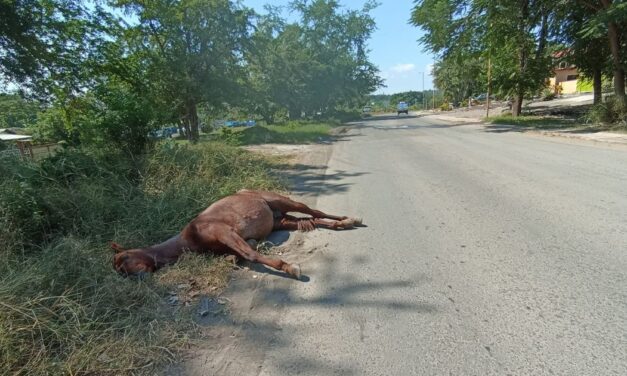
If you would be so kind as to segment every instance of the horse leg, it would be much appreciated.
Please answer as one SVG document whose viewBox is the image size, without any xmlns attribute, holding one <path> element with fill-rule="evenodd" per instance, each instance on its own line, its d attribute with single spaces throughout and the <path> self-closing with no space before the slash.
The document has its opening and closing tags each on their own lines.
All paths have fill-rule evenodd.
<svg viewBox="0 0 627 376">
<path fill-rule="evenodd" d="M 266 257 L 255 250 L 240 236 L 232 229 L 228 229 L 219 233 L 217 240 L 229 248 L 239 256 L 251 262 L 259 263 L 287 273 L 293 276 L 297 279 L 300 279 L 301 273 L 300 266 L 297 264 L 289 264 L 280 259 Z"/>
<path fill-rule="evenodd" d="M 353 228 L 355 224 L 355 219 L 348 218 L 341 220 L 333 220 L 322 218 L 299 218 L 288 215 L 283 216 L 275 219 L 273 230 L 297 230 L 305 232 L 307 231 L 311 231 L 318 227 L 322 227 L 335 230 Z"/>
<path fill-rule="evenodd" d="M 289 215 L 284 215 L 274 219 L 273 231 L 282 230 L 292 231 L 296 231 L 296 230 L 305 232 L 309 231 L 313 231 L 316 227 L 315 223 L 313 218 L 299 218 Z"/>
<path fill-rule="evenodd" d="M 297 212 L 309 215 L 315 218 L 324 218 L 341 221 L 349 218 L 345 216 L 339 216 L 328 214 L 319 210 L 313 209 L 303 203 L 295 201 L 283 196 L 277 195 L 270 200 L 266 200 L 272 210 L 276 210 L 284 214 L 290 212 Z M 356 224 L 361 224 L 361 219 L 355 217 L 354 222 Z"/>
</svg>

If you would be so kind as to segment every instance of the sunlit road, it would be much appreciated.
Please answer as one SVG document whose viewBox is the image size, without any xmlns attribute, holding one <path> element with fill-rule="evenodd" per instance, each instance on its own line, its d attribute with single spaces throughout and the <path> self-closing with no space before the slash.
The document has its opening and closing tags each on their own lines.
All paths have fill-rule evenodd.
<svg viewBox="0 0 627 376">
<path fill-rule="evenodd" d="M 272 292 L 273 283 L 261 286 L 256 302 L 274 317 L 271 324 L 258 306 L 242 324 L 255 329 L 247 336 L 241 329 L 232 336 L 241 336 L 258 355 L 252 358 L 236 353 L 247 347 L 239 345 L 207 355 L 231 358 L 205 374 L 326 375 L 627 375 L 627 150 L 588 144 L 571 144 L 550 138 L 534 137 L 513 132 L 487 131 L 476 126 L 447 127 L 428 119 L 412 117 L 371 120 L 334 145 L 316 206 L 329 212 L 362 216 L 368 227 L 344 232 L 317 231 L 305 235 L 305 249 L 314 249 L 311 258 L 301 263 L 308 282 L 287 281 L 271 275 L 266 278 L 281 280 L 280 290 Z"/>
</svg>

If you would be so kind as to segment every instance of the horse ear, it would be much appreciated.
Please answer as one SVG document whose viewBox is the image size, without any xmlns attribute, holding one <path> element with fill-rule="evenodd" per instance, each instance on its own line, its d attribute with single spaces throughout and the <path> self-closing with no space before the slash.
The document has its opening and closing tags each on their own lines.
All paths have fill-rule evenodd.
<svg viewBox="0 0 627 376">
<path fill-rule="evenodd" d="M 110 246 L 114 251 L 115 249 L 116 253 L 122 252 L 125 250 L 120 245 L 114 242 L 110 242 Z"/>
</svg>

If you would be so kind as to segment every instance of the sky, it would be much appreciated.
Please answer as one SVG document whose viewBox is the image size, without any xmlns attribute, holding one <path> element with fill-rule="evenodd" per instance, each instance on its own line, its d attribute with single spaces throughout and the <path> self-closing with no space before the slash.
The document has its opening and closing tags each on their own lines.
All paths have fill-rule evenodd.
<svg viewBox="0 0 627 376">
<path fill-rule="evenodd" d="M 379 89 L 376 93 L 390 94 L 412 90 L 422 91 L 423 87 L 423 71 L 424 73 L 424 88 L 428 90 L 433 87 L 432 80 L 430 73 L 434 58 L 425 52 L 418 42 L 422 33 L 420 29 L 408 23 L 413 6 L 414 0 L 379 0 L 380 5 L 375 9 L 371 13 L 377 25 L 377 29 L 373 34 L 369 43 L 370 53 L 370 59 L 380 70 L 381 77 L 385 79 L 386 87 Z M 286 5 L 290 0 L 243 0 L 243 4 L 254 9 L 260 13 L 264 13 L 263 4 Z M 342 5 L 348 8 L 357 9 L 361 8 L 364 2 L 360 0 L 339 0 Z"/>
</svg>

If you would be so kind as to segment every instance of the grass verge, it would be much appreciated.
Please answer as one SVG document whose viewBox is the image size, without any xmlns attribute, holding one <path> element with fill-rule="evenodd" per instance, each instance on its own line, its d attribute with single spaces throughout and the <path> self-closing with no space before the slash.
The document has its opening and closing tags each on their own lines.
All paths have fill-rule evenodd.
<svg viewBox="0 0 627 376">
<path fill-rule="evenodd" d="M 220 140 L 232 145 L 252 145 L 273 143 L 282 144 L 303 144 L 319 142 L 330 138 L 330 131 L 335 125 L 331 123 L 305 122 L 297 122 L 293 121 L 285 124 L 275 125 L 259 125 L 247 128 L 222 128 L 214 133 L 210 138 Z"/>
<path fill-rule="evenodd" d="M 207 143 L 191 146 L 166 141 L 148 156 L 132 159 L 113 152 L 67 150 L 36 164 L 12 158 L 0 159 L 0 265 L 0 374 L 48 375 L 53 374 L 149 374 L 164 363 L 176 360 L 180 351 L 192 343 L 196 332 L 188 302 L 199 294 L 214 294 L 227 283 L 229 265 L 220 258 L 186 255 L 177 265 L 164 269 L 142 282 L 123 278 L 113 272 L 108 241 L 114 240 L 128 247 L 144 246 L 163 240 L 177 232 L 194 216 L 212 202 L 241 188 L 276 189 L 281 187 L 268 173 L 274 165 L 266 159 L 223 144 Z M 167 297 L 174 292 L 180 299 L 174 304 L 168 303 Z"/>
<path fill-rule="evenodd" d="M 528 115 L 530 116 L 522 116 L 514 117 L 510 115 L 499 115 L 501 116 L 490 117 L 483 120 L 485 121 L 494 124 L 510 125 L 535 129 L 553 129 L 574 128 L 582 125 L 573 120 L 555 117 Z"/>
</svg>

